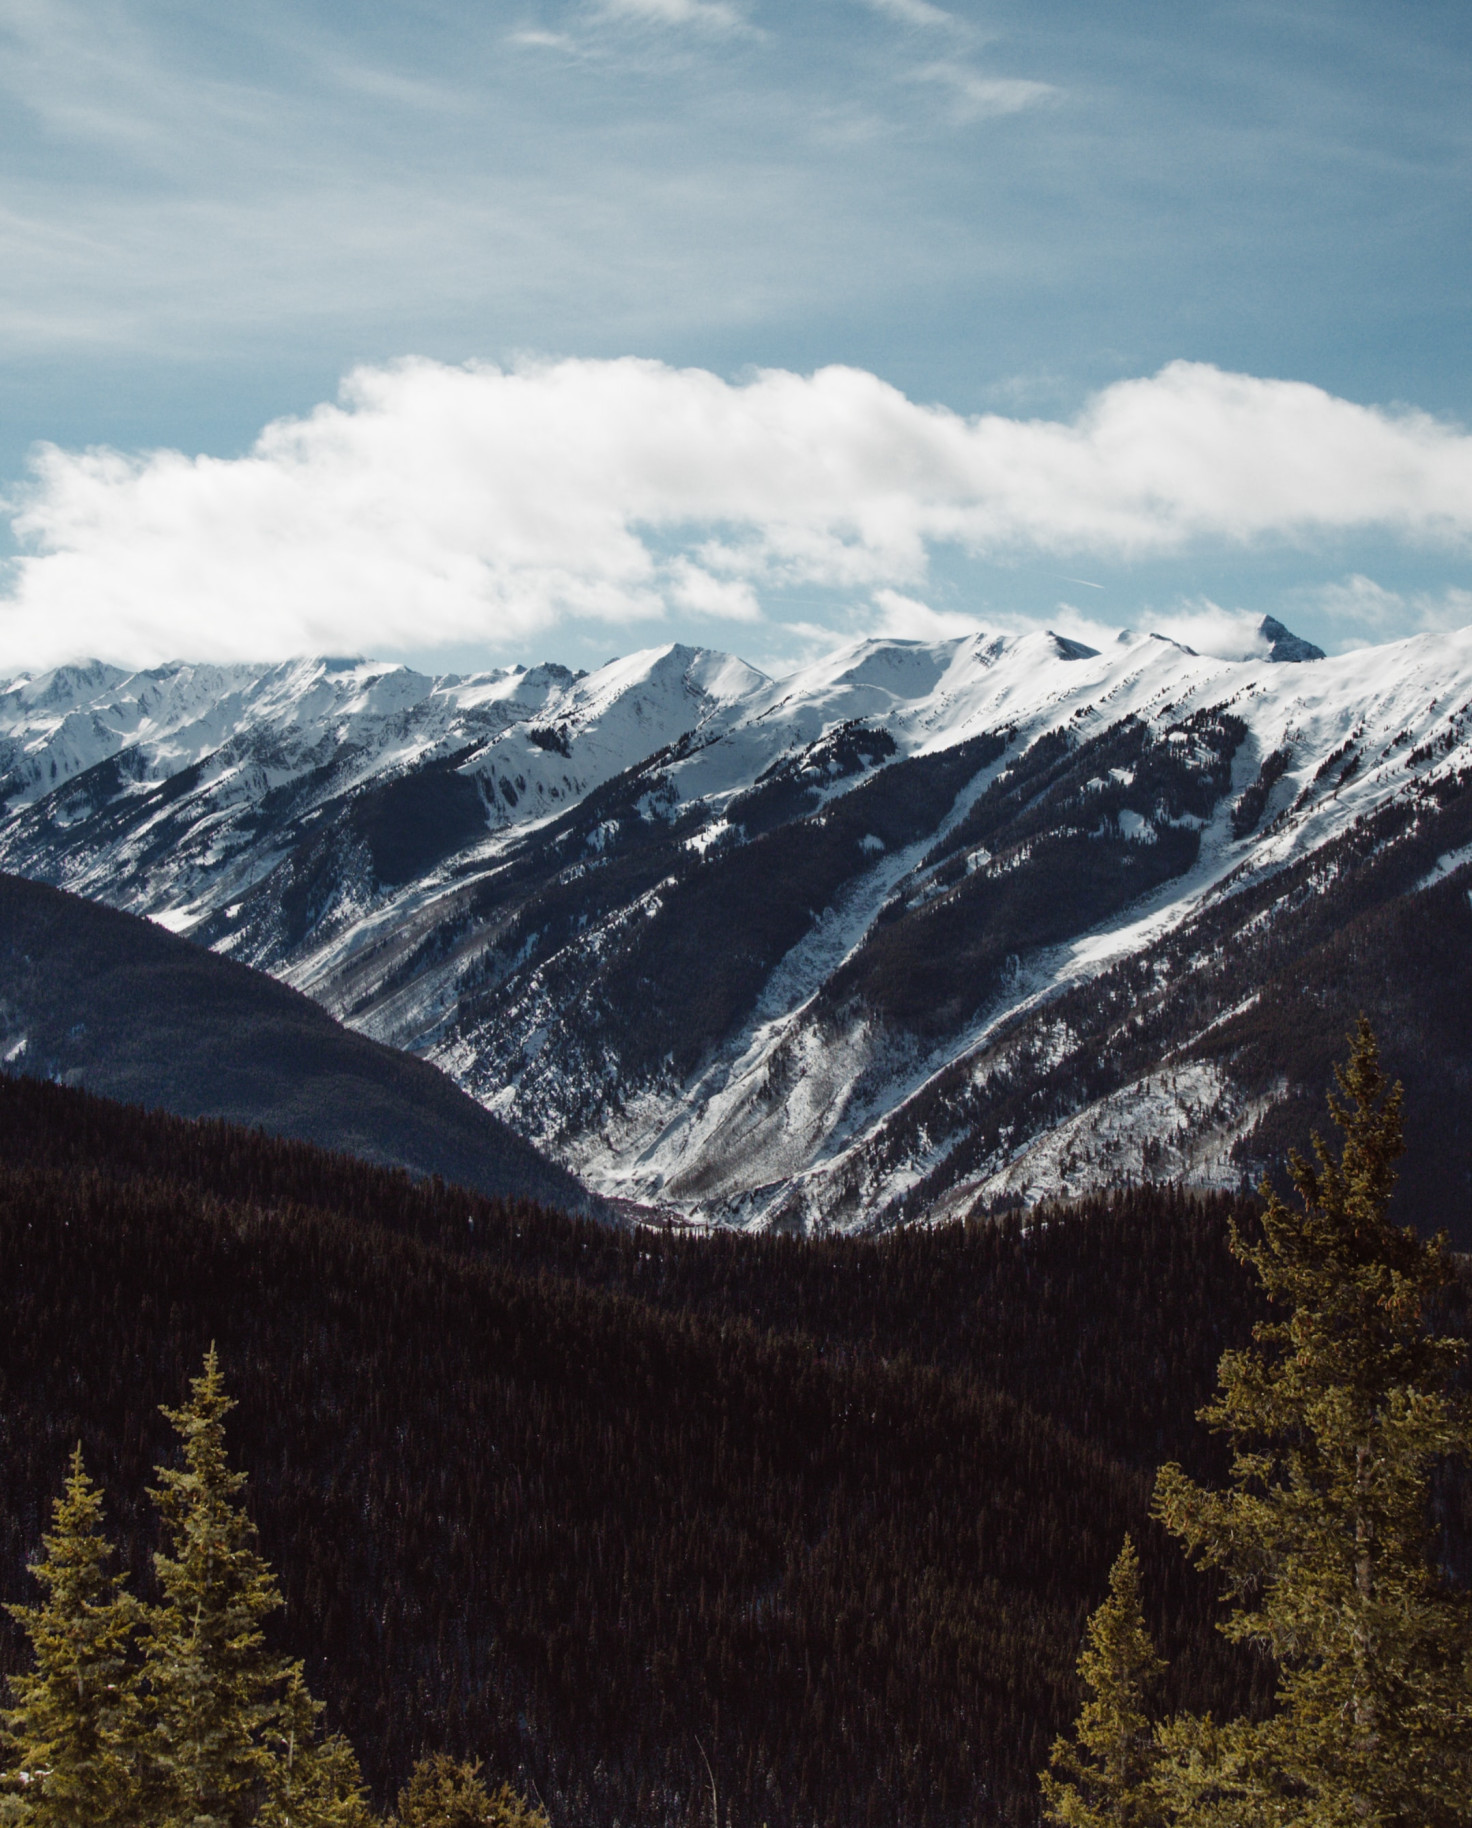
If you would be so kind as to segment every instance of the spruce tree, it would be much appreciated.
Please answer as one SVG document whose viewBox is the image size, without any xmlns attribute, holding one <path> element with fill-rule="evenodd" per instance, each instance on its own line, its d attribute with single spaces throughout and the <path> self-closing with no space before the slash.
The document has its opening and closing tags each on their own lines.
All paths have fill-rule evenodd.
<svg viewBox="0 0 1472 1828">
<path fill-rule="evenodd" d="M 320 1736 L 320 1719 L 324 1707 L 310 1695 L 300 1663 L 292 1666 L 278 1718 L 269 1739 L 273 1762 L 268 1784 L 268 1798 L 256 1821 L 256 1828 L 373 1828 L 374 1821 L 355 1754 L 348 1742 L 339 1735 Z"/>
<path fill-rule="evenodd" d="M 1465 1828 L 1472 1809 L 1472 1602 L 1435 1565 L 1429 1527 L 1430 1479 L 1439 1462 L 1468 1450 L 1467 1413 L 1450 1388 L 1462 1348 L 1433 1334 L 1427 1309 L 1450 1274 L 1444 1243 L 1424 1241 L 1386 1216 L 1402 1142 L 1400 1089 L 1386 1086 L 1370 1026 L 1362 1019 L 1329 1109 L 1343 1136 L 1338 1157 L 1314 1136 L 1315 1164 L 1291 1157 L 1295 1203 L 1268 1192 L 1259 1243 L 1233 1235 L 1233 1249 L 1258 1275 L 1279 1317 L 1256 1328 L 1254 1346 L 1222 1357 L 1219 1396 L 1201 1415 L 1233 1446 L 1230 1490 L 1204 1490 L 1174 1465 L 1161 1469 L 1155 1511 L 1201 1564 L 1221 1571 L 1232 1610 L 1222 1627 L 1229 1638 L 1268 1653 L 1278 1667 L 1277 1713 L 1261 1722 L 1179 1720 L 1164 1734 L 1161 1776 L 1177 1820 L 1193 1824 L 1301 1824 L 1303 1828 Z"/>
<path fill-rule="evenodd" d="M 290 1670 L 266 1645 L 262 1624 L 282 1603 L 270 1569 L 255 1548 L 256 1533 L 240 1502 L 246 1476 L 230 1469 L 225 1451 L 224 1418 L 234 1406 L 225 1393 L 217 1353 L 212 1345 L 184 1408 L 164 1411 L 181 1438 L 184 1465 L 159 1469 L 159 1486 L 151 1492 L 160 1513 L 164 1549 L 154 1557 L 164 1603 L 151 1613 L 144 1641 L 144 1668 L 152 1726 L 150 1749 L 155 1788 L 151 1820 L 163 1828 L 245 1828 L 265 1799 L 274 1762 L 266 1740 L 280 1717 L 279 1691 Z"/>
<path fill-rule="evenodd" d="M 1156 1760 L 1153 1729 L 1147 1707 L 1149 1693 L 1166 1667 L 1154 1649 L 1141 1609 L 1139 1560 L 1128 1535 L 1110 1576 L 1110 1595 L 1090 1618 L 1078 1669 L 1090 1696 L 1080 1712 L 1073 1741 L 1058 1738 L 1051 1752 L 1050 1770 L 1041 1777 L 1045 1819 L 1068 1828 L 1154 1828 L 1165 1819 L 1151 1780 Z"/>
<path fill-rule="evenodd" d="M 141 1821 L 134 1755 L 137 1724 L 136 1676 L 129 1654 L 140 1611 L 108 1566 L 113 1553 L 102 1532 L 103 1498 L 84 1470 L 80 1445 L 73 1455 L 63 1493 L 54 1505 L 52 1530 L 43 1537 L 44 1557 L 29 1569 L 46 1593 L 41 1606 L 7 1608 L 24 1629 L 36 1662 L 32 1674 L 11 1678 L 12 1705 L 4 1714 L 10 1760 L 25 1774 L 20 1820 L 45 1828 L 121 1828 Z"/>
<path fill-rule="evenodd" d="M 504 1783 L 492 1794 L 480 1779 L 481 1764 L 457 1760 L 441 1752 L 420 1760 L 399 1797 L 398 1811 L 391 1828 L 548 1828 L 548 1818 Z"/>
</svg>

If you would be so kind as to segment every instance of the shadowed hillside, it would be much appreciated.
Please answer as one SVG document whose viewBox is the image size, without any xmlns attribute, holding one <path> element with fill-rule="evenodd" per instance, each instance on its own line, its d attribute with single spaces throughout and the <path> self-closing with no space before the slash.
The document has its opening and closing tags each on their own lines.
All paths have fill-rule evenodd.
<svg viewBox="0 0 1472 1828">
<path fill-rule="evenodd" d="M 344 1029 L 313 1002 L 267 976 L 203 950 L 141 919 L 18 877 L 0 874 L 0 1052 L 15 1071 L 61 1080 L 115 1098 L 188 1116 L 213 1116 L 498 1193 L 586 1210 L 590 1200 L 580 1184 L 474 1102 L 436 1068 Z"/>
<path fill-rule="evenodd" d="M 67 1450 L 80 1437 L 144 1587 L 151 1539 L 137 1495 L 169 1437 L 156 1405 L 176 1399 L 212 1339 L 240 1404 L 231 1435 L 289 1603 L 284 1634 L 387 1793 L 426 1745 L 476 1751 L 544 1796 L 559 1823 L 695 1823 L 710 1807 L 700 1748 L 709 1756 L 733 1824 L 1029 1822 L 1037 1764 L 1073 1707 L 1076 1639 L 1126 1527 L 1144 1533 L 1153 1612 L 1176 1653 L 1181 1694 L 1240 1703 L 1251 1682 L 1211 1637 L 1209 1596 L 1157 1542 L 1143 1518 L 1156 1439 L 1175 1447 L 1215 1346 L 1197 1349 L 1203 1282 L 1232 1339 L 1248 1319 L 1241 1287 L 1225 1284 L 1218 1212 L 1148 1200 L 1027 1235 L 1015 1228 L 864 1244 L 621 1235 L 525 1204 L 507 1205 L 223 1125 L 149 1116 L 39 1081 L 0 1079 L 0 1372 L 6 1476 L 0 1495 L 0 1587 L 18 1599 Z M 1068 1421 L 1115 1436 L 1123 1454 L 1082 1439 Z"/>
</svg>

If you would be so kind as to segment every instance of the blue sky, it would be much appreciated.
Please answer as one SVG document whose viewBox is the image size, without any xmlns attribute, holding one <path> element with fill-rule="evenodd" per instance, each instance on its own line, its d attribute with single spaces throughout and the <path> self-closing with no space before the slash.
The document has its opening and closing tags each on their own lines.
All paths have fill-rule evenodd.
<svg viewBox="0 0 1472 1828">
<path fill-rule="evenodd" d="M 551 656 L 579 662 L 671 637 L 731 646 L 774 665 L 839 632 L 942 632 L 971 618 L 1201 626 L 1218 612 L 1275 613 L 1332 647 L 1472 619 L 1472 507 L 1458 511 L 1472 401 L 1469 365 L 1472 13 L 1464 4 L 929 4 L 927 0 L 649 0 L 216 6 L 149 0 L 0 0 L 0 485 L 20 518 L 0 626 L 0 661 L 25 665 L 83 645 L 138 659 L 325 641 L 447 664 Z M 1079 429 L 1102 396 L 1177 365 L 1309 386 L 1381 417 L 1355 421 L 1343 491 L 1357 512 L 1209 513 L 1213 474 L 1162 529 L 1095 532 L 1064 510 L 1072 473 L 1062 458 L 1039 489 L 1055 503 L 945 526 L 921 501 L 908 545 L 845 534 L 840 557 L 813 557 L 742 471 L 693 505 L 647 480 L 700 458 L 753 373 L 847 367 L 955 417 Z M 269 422 L 318 414 L 355 368 L 390 376 L 405 358 L 534 368 L 569 444 L 585 438 L 643 481 L 611 496 L 543 454 L 548 489 L 593 488 L 588 524 L 558 526 L 557 540 L 594 539 L 600 514 L 632 540 L 604 563 L 570 552 L 577 587 L 558 584 L 545 546 L 514 568 L 537 503 L 488 500 L 494 549 L 457 526 L 434 540 L 392 460 L 394 413 L 423 440 L 432 493 L 500 489 L 503 396 L 442 385 L 374 392 L 382 436 L 287 442 L 307 514 L 240 460 Z M 662 455 L 610 439 L 603 412 L 650 410 L 597 368 L 625 357 L 711 374 L 720 387 L 660 393 L 663 425 L 712 411 L 704 445 L 670 429 Z M 838 469 L 891 407 L 863 387 L 768 417 L 765 435 Z M 1421 488 L 1446 497 L 1435 515 L 1375 492 L 1408 409 L 1432 417 Z M 369 535 L 333 540 L 367 497 L 403 503 L 394 546 L 341 586 Z M 1287 395 L 1264 398 L 1244 439 L 1316 464 Z M 1212 440 L 1227 438 L 1208 389 L 1173 389 Z M 250 592 L 285 603 L 305 577 L 319 611 L 252 612 Z M 868 467 L 877 514 L 909 487 Z M 814 540 L 833 534 L 833 504 L 797 516 Z M 225 460 L 207 478 L 151 451 Z M 415 610 L 372 603 L 375 576 Z M 99 445 L 126 455 L 110 467 L 79 454 Z"/>
</svg>

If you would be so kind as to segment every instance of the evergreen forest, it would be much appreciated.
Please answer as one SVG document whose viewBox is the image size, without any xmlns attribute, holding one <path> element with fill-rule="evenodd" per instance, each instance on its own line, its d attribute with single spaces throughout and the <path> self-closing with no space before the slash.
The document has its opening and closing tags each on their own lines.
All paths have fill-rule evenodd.
<svg viewBox="0 0 1472 1828">
<path fill-rule="evenodd" d="M 1188 1567 L 1154 1488 L 1163 1461 L 1185 1492 L 1229 1478 L 1233 1444 L 1197 1425 L 1224 1353 L 1243 1352 L 1267 1314 L 1262 1283 L 1242 1249 L 1264 1223 L 1258 1203 L 1152 1187 L 1029 1216 L 855 1241 L 615 1230 L 223 1125 L 146 1113 L 39 1080 L 0 1080 L 0 1439 L 0 1598 L 35 1608 L 37 1555 L 86 1466 L 130 1593 L 157 1618 L 170 1606 L 170 1493 L 191 1464 L 181 1423 L 211 1365 L 232 1400 L 223 1444 L 283 1603 L 261 1611 L 264 1649 L 353 1748 L 375 1806 L 427 1824 L 474 1763 L 557 1823 L 795 1828 L 1038 1821 L 1038 1772 L 1080 1708 L 1079 1645 L 1128 1537 L 1138 1548 L 1129 1595 L 1161 1669 L 1155 1701 L 1165 1713 L 1253 1722 L 1271 1714 L 1276 1665 L 1250 1637 L 1215 1630 L 1233 1573 Z M 1444 1559 L 1466 1573 L 1468 1495 L 1449 1478 L 1436 1491 Z M 1447 1333 L 1466 1333 L 1469 1281 L 1456 1263 L 1434 1297 Z M 30 1666 L 24 1612 L 8 1624 L 0 1655 L 21 1682 Z"/>
</svg>

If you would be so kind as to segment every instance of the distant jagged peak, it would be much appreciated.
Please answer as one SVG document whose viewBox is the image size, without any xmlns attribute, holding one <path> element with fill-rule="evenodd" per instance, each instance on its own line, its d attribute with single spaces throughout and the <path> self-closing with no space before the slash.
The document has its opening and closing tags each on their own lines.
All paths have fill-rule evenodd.
<svg viewBox="0 0 1472 1828">
<path fill-rule="evenodd" d="M 0 685 L 0 695 L 17 698 L 32 710 L 63 709 L 109 689 L 127 677 L 125 670 L 92 657 L 34 674 L 22 673 Z"/>
<path fill-rule="evenodd" d="M 1273 662 L 1298 663 L 1326 659 L 1325 650 L 1295 634 L 1273 616 L 1264 616 L 1258 628 L 1259 635 L 1268 645 L 1268 659 Z"/>
<path fill-rule="evenodd" d="M 636 702 L 646 693 L 693 695 L 717 704 L 743 700 L 769 683 L 767 676 L 738 657 L 725 651 L 672 642 L 611 659 L 601 667 L 567 678 L 567 709 L 576 718 L 595 717 L 621 701 Z"/>
<path fill-rule="evenodd" d="M 1086 644 L 1058 634 L 1051 629 L 1046 632 L 1057 657 L 1068 661 L 1081 660 L 1097 657 L 1099 650 Z"/>
</svg>

